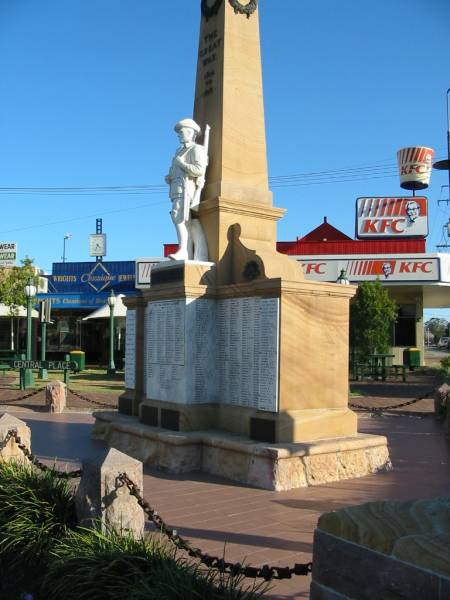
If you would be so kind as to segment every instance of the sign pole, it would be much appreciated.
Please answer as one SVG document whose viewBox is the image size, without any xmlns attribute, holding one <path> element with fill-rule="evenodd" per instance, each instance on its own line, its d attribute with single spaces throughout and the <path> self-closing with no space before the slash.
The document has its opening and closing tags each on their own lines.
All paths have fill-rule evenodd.
<svg viewBox="0 0 450 600">
<path fill-rule="evenodd" d="M 41 361 L 46 361 L 46 334 L 47 324 L 45 320 L 41 324 Z M 39 368 L 39 378 L 42 380 L 48 380 L 48 372 L 46 368 Z"/>
<path fill-rule="evenodd" d="M 27 335 L 26 356 L 26 360 L 31 360 L 32 356 L 32 298 L 28 296 L 27 301 Z M 25 380 L 24 382 L 25 388 L 31 387 L 34 383 L 33 373 L 31 369 L 25 369 Z"/>
</svg>

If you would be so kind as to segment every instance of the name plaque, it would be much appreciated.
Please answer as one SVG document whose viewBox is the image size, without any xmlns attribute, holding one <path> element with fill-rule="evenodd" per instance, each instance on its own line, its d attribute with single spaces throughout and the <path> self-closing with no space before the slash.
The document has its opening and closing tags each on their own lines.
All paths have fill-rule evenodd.
<svg viewBox="0 0 450 600">
<path fill-rule="evenodd" d="M 274 412 L 278 411 L 278 370 L 279 326 L 279 302 L 277 298 L 269 299 L 251 297 L 220 300 L 218 304 L 218 324 L 219 332 L 218 363 L 220 386 L 220 395 L 222 403 Z"/>
<path fill-rule="evenodd" d="M 147 397 L 157 400 L 186 404 L 221 403 L 273 412 L 278 410 L 279 313 L 279 300 L 275 298 L 248 297 L 216 300 L 208 299 L 189 299 L 154 301 L 148 304 L 146 312 L 146 339 L 145 364 L 147 388 Z"/>
<path fill-rule="evenodd" d="M 135 357 L 136 335 L 136 309 L 128 309 L 126 316 L 126 328 L 125 351 L 126 358 L 125 363 L 125 389 L 135 389 Z"/>
</svg>

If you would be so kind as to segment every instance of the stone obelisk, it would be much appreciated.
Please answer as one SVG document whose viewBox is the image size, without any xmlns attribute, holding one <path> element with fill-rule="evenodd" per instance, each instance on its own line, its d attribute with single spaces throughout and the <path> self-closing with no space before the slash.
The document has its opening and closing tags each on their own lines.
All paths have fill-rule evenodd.
<svg viewBox="0 0 450 600">
<path fill-rule="evenodd" d="M 234 283 L 239 276 L 236 271 L 241 265 L 231 265 L 232 245 L 236 256 L 238 237 L 241 244 L 258 252 L 262 258 L 268 253 L 272 254 L 271 260 L 266 262 L 266 276 L 287 276 L 292 280 L 303 280 L 302 269 L 284 256 L 275 253 L 276 241 L 276 222 L 284 215 L 284 210 L 273 207 L 268 180 L 259 25 L 257 2 L 242 4 L 238 2 L 203 0 L 200 32 L 194 110 L 194 119 L 204 128 L 207 123 L 211 126 L 210 159 L 200 212 L 208 240 L 211 260 L 217 263 L 218 284 Z M 239 230 L 230 229 L 234 224 L 239 224 Z"/>
<path fill-rule="evenodd" d="M 96 434 L 116 447 L 158 467 L 177 472 L 199 469 L 270 489 L 285 489 L 364 475 L 390 466 L 385 437 L 358 434 L 356 416 L 348 407 L 348 343 L 349 301 L 356 290 L 351 286 L 305 281 L 300 263 L 276 252 L 276 224 L 285 211 L 273 206 L 268 181 L 257 0 L 201 0 L 202 9 L 194 116 L 196 128 L 210 125 L 209 164 L 198 213 L 209 248 L 209 261 L 173 261 L 159 264 L 152 272 L 152 286 L 135 298 L 127 298 L 126 391 L 119 401 L 120 415 L 97 414 Z"/>
</svg>

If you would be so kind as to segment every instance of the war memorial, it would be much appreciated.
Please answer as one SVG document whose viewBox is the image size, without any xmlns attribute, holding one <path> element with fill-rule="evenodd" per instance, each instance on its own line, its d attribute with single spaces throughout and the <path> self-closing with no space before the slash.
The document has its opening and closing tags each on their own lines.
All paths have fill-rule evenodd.
<svg viewBox="0 0 450 600">
<path fill-rule="evenodd" d="M 173 127 L 180 142 L 166 174 L 172 219 L 177 233 L 179 250 L 152 270 L 152 287 L 127 300 L 125 392 L 119 401 L 119 413 L 97 412 L 94 436 L 148 464 L 175 473 L 201 470 L 261 488 L 283 490 L 361 476 L 390 468 L 386 437 L 358 433 L 356 416 L 348 406 L 348 341 L 349 303 L 355 287 L 304 280 L 301 265 L 276 251 L 276 224 L 285 211 L 274 206 L 268 183 L 258 12 L 256 0 L 245 4 L 231 0 L 203 0 L 193 118 L 183 116 Z M 322 356 L 323 360 L 313 360 L 311 340 Z"/>
</svg>

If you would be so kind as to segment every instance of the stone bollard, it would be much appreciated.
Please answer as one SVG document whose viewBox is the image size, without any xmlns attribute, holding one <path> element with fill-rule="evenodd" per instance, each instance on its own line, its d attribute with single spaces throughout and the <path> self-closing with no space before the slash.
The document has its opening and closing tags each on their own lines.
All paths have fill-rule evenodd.
<svg viewBox="0 0 450 600">
<path fill-rule="evenodd" d="M 11 429 L 16 430 L 19 437 L 28 450 L 31 450 L 31 432 L 26 423 L 7 413 L 0 413 L 0 447 Z M 16 441 L 14 439 L 10 439 L 5 448 L 0 450 L 0 460 L 22 462 L 26 460 L 22 451 L 17 445 Z"/>
<path fill-rule="evenodd" d="M 62 382 L 58 380 L 49 382 L 46 386 L 45 391 L 45 399 L 49 412 L 62 413 L 66 407 L 66 385 Z"/>
<path fill-rule="evenodd" d="M 96 458 L 83 460 L 82 471 L 82 477 L 76 495 L 77 514 L 80 525 L 87 526 L 93 526 L 95 521 L 100 522 L 104 531 L 111 528 L 123 533 L 129 533 L 136 538 L 142 537 L 144 530 L 145 516 L 135 497 L 130 495 L 128 488 L 117 481 L 118 475 L 125 472 L 142 492 L 143 486 L 143 467 L 142 463 L 115 449 L 111 448 L 100 453 Z"/>
</svg>

